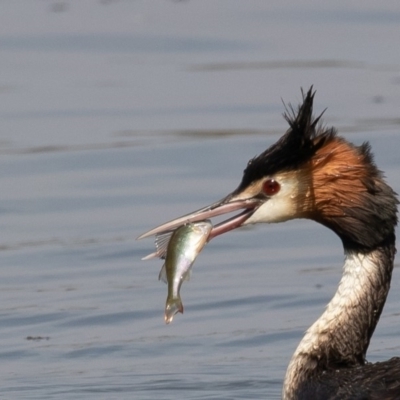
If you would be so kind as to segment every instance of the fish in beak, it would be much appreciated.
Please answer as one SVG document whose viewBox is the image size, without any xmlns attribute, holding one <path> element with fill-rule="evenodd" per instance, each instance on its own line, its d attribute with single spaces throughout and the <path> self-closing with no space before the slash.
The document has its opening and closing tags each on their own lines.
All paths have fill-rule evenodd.
<svg viewBox="0 0 400 400">
<path fill-rule="evenodd" d="M 137 240 L 158 234 L 166 233 L 174 230 L 180 226 L 190 222 L 195 222 L 234 212 L 238 210 L 243 210 L 240 213 L 213 226 L 208 241 L 219 235 L 239 227 L 243 225 L 245 222 L 262 203 L 261 199 L 253 198 L 242 199 L 240 195 L 236 195 L 234 192 L 221 200 L 198 210 L 165 223 L 139 236 Z"/>
</svg>

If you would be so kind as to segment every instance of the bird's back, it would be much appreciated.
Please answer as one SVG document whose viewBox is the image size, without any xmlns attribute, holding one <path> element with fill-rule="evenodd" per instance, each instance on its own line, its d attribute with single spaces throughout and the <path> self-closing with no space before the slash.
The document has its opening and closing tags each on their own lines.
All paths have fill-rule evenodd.
<svg viewBox="0 0 400 400">
<path fill-rule="evenodd" d="M 396 357 L 389 360 L 372 364 L 368 363 L 362 366 L 358 366 L 353 368 L 346 368 L 321 372 L 314 377 L 303 384 L 298 390 L 296 400 L 379 400 L 400 400 L 400 358 Z"/>
</svg>

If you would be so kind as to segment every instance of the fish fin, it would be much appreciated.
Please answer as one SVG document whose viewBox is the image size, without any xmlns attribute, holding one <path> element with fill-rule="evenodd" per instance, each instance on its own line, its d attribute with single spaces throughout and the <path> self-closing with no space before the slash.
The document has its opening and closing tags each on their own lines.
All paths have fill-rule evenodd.
<svg viewBox="0 0 400 400">
<path fill-rule="evenodd" d="M 159 276 L 159 280 L 161 280 L 165 283 L 168 283 L 167 275 L 166 271 L 166 267 L 165 263 L 164 263 L 160 271 Z"/>
<path fill-rule="evenodd" d="M 157 233 L 155 240 L 156 251 L 142 258 L 142 260 L 148 260 L 153 258 L 157 258 L 165 259 L 167 250 L 168 244 L 173 232 L 172 231 L 164 233 L 158 234 Z"/>
<path fill-rule="evenodd" d="M 183 314 L 183 305 L 180 297 L 176 297 L 178 298 L 167 299 L 167 301 L 165 309 L 165 317 L 164 317 L 166 324 L 168 324 L 172 321 L 175 314 L 179 312 Z"/>
<path fill-rule="evenodd" d="M 158 257 L 158 256 L 157 252 L 153 252 L 155 253 L 152 253 L 142 258 L 141 260 L 148 260 L 152 258 Z"/>
<path fill-rule="evenodd" d="M 170 231 L 165 233 L 157 234 L 155 240 L 156 252 L 157 256 L 163 259 L 165 259 L 167 251 L 167 248 L 171 237 L 173 233 L 174 232 Z"/>
</svg>

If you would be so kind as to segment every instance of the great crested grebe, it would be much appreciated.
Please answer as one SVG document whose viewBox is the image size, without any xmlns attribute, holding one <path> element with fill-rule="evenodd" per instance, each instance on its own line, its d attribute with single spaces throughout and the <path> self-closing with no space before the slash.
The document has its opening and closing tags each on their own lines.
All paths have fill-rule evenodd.
<svg viewBox="0 0 400 400">
<path fill-rule="evenodd" d="M 400 357 L 372 364 L 366 362 L 366 354 L 370 340 L 379 319 L 389 291 L 395 252 L 395 227 L 397 223 L 397 207 L 398 201 L 394 192 L 385 182 L 381 173 L 376 167 L 368 144 L 357 147 L 337 135 L 334 128 L 326 129 L 319 123 L 320 117 L 314 118 L 312 114 L 314 94 L 311 88 L 303 97 L 303 102 L 296 111 L 290 106 L 283 115 L 289 124 L 289 130 L 273 145 L 258 156 L 249 161 L 238 188 L 221 200 L 197 211 L 171 221 L 143 234 L 140 238 L 171 230 L 188 221 L 197 221 L 242 209 L 240 214 L 216 225 L 211 232 L 211 238 L 238 227 L 249 224 L 281 222 L 295 218 L 308 218 L 320 223 L 334 231 L 342 240 L 345 256 L 343 274 L 338 289 L 321 316 L 307 331 L 293 355 L 285 376 L 282 396 L 284 400 L 333 399 L 400 399 Z"/>
</svg>

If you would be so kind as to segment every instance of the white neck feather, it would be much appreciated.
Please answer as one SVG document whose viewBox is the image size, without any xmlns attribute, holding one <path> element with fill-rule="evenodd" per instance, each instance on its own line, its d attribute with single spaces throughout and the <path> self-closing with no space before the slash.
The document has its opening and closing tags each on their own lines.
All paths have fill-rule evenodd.
<svg viewBox="0 0 400 400">
<path fill-rule="evenodd" d="M 373 294 L 376 290 L 376 285 L 381 283 L 382 277 L 380 271 L 379 258 L 375 252 L 367 254 L 357 254 L 351 253 L 346 255 L 343 273 L 338 289 L 321 316 L 307 331 L 293 355 L 286 373 L 283 391 L 283 400 L 291 399 L 296 388 L 304 376 L 318 368 L 318 361 L 324 357 L 328 359 L 330 354 L 341 354 L 345 361 L 346 354 L 342 354 L 343 349 L 348 349 L 349 354 L 364 356 L 369 342 L 369 336 L 365 344 L 365 337 L 372 323 L 376 323 L 378 318 L 371 318 L 371 313 L 376 312 L 377 303 L 379 303 Z"/>
</svg>

